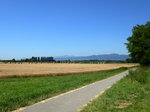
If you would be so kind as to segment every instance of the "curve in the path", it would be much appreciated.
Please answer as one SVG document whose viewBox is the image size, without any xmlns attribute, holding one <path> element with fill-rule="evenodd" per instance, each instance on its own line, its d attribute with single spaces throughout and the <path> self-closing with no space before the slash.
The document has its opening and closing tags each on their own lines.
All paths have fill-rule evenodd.
<svg viewBox="0 0 150 112">
<path fill-rule="evenodd" d="M 121 73 L 117 75 L 111 77 L 94 83 L 72 91 L 64 94 L 60 95 L 57 96 L 46 100 L 36 104 L 29 106 L 25 108 L 22 108 L 18 110 L 12 112 L 75 112 L 80 109 L 90 101 L 96 97 L 98 95 L 104 91 L 109 87 L 111 86 L 119 80 L 128 74 L 128 71 Z"/>
</svg>

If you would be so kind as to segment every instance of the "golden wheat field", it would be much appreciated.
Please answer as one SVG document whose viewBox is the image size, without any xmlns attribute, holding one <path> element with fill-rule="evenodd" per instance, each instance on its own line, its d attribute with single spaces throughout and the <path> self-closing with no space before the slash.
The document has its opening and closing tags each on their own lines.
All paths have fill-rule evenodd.
<svg viewBox="0 0 150 112">
<path fill-rule="evenodd" d="M 85 73 L 97 71 L 102 71 L 106 70 L 113 69 L 121 67 L 130 67 L 136 65 L 134 64 L 69 64 L 61 63 L 63 64 L 53 63 L 34 63 L 30 64 L 28 63 L 24 63 L 20 64 L 10 63 L 4 64 L 6 63 L 0 63 L 0 77 L 6 77 L 23 76 L 30 76 L 53 75 L 61 75 L 77 73 Z"/>
</svg>

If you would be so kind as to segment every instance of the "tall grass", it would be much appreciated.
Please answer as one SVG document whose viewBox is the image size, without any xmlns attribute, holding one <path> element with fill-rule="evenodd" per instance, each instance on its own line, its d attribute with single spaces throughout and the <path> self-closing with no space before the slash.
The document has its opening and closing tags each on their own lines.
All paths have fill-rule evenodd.
<svg viewBox="0 0 150 112">
<path fill-rule="evenodd" d="M 130 77 L 132 81 L 136 81 L 140 83 L 145 84 L 148 80 L 148 72 L 146 72 L 148 68 L 149 67 L 147 67 L 141 66 L 143 67 L 138 67 L 138 69 L 134 70 L 136 71 L 130 70 L 129 73 L 128 77 Z"/>
</svg>

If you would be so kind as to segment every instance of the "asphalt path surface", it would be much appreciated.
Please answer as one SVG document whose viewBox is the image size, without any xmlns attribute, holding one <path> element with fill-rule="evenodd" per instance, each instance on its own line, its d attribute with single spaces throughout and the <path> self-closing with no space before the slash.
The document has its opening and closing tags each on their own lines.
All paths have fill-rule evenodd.
<svg viewBox="0 0 150 112">
<path fill-rule="evenodd" d="M 76 112 L 83 108 L 89 102 L 95 98 L 99 95 L 103 93 L 104 91 L 110 87 L 119 80 L 128 74 L 128 71 L 127 71 L 125 72 L 124 72 L 106 79 L 99 81 L 96 82 L 83 87 L 66 93 L 59 95 L 55 97 L 51 98 L 48 99 L 35 104 L 15 111 L 13 112 Z"/>
</svg>

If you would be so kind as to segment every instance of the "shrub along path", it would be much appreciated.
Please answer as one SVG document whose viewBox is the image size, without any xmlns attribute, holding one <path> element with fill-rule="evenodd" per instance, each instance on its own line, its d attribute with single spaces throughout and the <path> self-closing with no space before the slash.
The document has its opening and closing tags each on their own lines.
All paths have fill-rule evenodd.
<svg viewBox="0 0 150 112">
<path fill-rule="evenodd" d="M 16 111 L 23 112 L 73 112 L 78 110 L 83 107 L 83 105 L 87 104 L 87 103 L 98 95 L 102 92 L 104 91 L 113 84 L 117 81 L 119 80 L 128 74 L 128 71 L 121 73 L 117 75 L 111 77 L 104 80 L 102 80 L 92 84 L 86 86 L 75 90 L 71 92 L 66 93 L 53 98 L 51 98 L 47 100 L 41 102 L 28 107 L 23 109 L 18 110 Z"/>
</svg>

